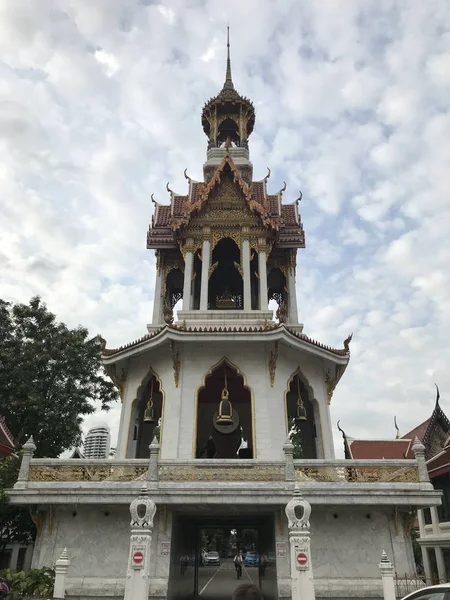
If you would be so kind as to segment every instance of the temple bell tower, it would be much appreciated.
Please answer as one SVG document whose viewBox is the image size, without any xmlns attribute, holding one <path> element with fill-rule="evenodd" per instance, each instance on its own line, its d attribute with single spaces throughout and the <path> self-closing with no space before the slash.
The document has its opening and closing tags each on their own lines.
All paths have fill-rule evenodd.
<svg viewBox="0 0 450 600">
<path fill-rule="evenodd" d="M 294 426 L 301 431 L 301 453 L 304 458 L 332 458 L 334 454 L 329 409 L 332 393 L 349 360 L 348 344 L 342 349 L 333 349 L 307 338 L 298 319 L 295 270 L 297 250 L 305 246 L 304 233 L 298 210 L 299 198 L 290 203 L 282 202 L 286 186 L 272 194 L 268 189 L 270 170 L 264 178 L 254 181 L 248 141 L 256 123 L 253 103 L 236 91 L 231 74 L 230 47 L 228 41 L 225 83 L 219 93 L 204 105 L 200 121 L 208 141 L 202 181 L 193 181 L 185 171 L 188 191 L 179 194 L 168 187 L 169 203 L 154 202 L 154 213 L 147 237 L 147 248 L 155 250 L 157 259 L 153 318 L 145 337 L 119 349 L 104 349 L 104 361 L 108 371 L 118 385 L 123 402 L 117 454 L 119 458 L 147 458 L 149 445 L 155 433 L 159 435 L 162 458 L 279 459 L 287 436 Z M 183 303 L 175 321 L 173 309 L 181 299 Z M 277 301 L 276 314 L 268 308 L 270 300 Z"/>
</svg>

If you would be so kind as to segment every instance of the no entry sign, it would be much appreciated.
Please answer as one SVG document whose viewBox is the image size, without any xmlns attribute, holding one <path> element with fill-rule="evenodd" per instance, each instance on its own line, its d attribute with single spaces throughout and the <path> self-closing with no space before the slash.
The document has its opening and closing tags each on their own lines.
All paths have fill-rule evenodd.
<svg viewBox="0 0 450 600">
<path fill-rule="evenodd" d="M 298 552 L 296 556 L 297 568 L 299 570 L 307 570 L 308 568 L 308 557 L 306 553 L 304 552 Z"/>
<path fill-rule="evenodd" d="M 141 550 L 137 550 L 133 552 L 132 559 L 132 566 L 135 568 L 142 568 L 144 559 L 144 554 Z"/>
</svg>

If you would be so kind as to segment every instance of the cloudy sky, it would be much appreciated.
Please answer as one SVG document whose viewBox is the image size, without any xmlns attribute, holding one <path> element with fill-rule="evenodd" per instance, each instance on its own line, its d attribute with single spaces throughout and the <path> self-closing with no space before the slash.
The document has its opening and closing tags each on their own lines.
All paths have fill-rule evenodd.
<svg viewBox="0 0 450 600">
<path fill-rule="evenodd" d="M 199 123 L 202 103 L 220 90 L 224 79 L 226 26 L 230 22 L 233 78 L 238 91 L 254 100 L 257 117 L 250 147 L 255 179 L 261 179 L 271 167 L 270 191 L 275 192 L 286 182 L 285 202 L 294 200 L 302 189 L 301 209 L 308 248 L 299 252 L 297 287 L 300 318 L 308 335 L 339 348 L 349 332 L 354 331 L 351 363 L 332 400 L 332 416 L 353 437 L 394 437 L 394 414 L 403 433 L 429 416 L 434 404 L 434 381 L 440 385 L 444 410 L 450 415 L 450 119 L 450 5 L 448 0 L 281 0 L 173 0 L 164 2 L 140 0 L 0 0 L 0 296 L 6 300 L 26 302 L 38 293 L 57 316 L 71 326 L 83 324 L 94 334 L 101 332 L 112 347 L 142 336 L 151 317 L 155 267 L 154 253 L 145 249 L 147 227 L 152 215 L 151 192 L 159 202 L 167 202 L 166 181 L 178 192 L 186 192 L 185 167 L 192 178 L 201 180 L 207 142 Z M 115 437 L 120 407 L 116 406 L 107 417 Z M 106 417 L 96 415 L 86 421 L 89 426 Z"/>
</svg>

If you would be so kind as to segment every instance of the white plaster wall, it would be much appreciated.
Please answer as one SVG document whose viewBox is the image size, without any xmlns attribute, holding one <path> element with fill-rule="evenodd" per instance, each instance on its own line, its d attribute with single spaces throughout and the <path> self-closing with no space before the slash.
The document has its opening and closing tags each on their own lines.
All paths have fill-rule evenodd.
<svg viewBox="0 0 450 600">
<path fill-rule="evenodd" d="M 380 571 L 378 566 L 381 558 L 381 554 L 384 549 L 398 572 L 412 574 L 415 570 L 410 539 L 406 537 L 400 518 L 397 529 L 394 525 L 394 514 L 392 508 L 374 510 L 370 507 L 313 507 L 311 518 L 311 559 L 316 589 L 316 597 L 332 597 L 337 595 L 345 597 L 373 597 L 382 596 Z M 288 556 L 284 558 L 277 558 L 277 570 L 279 585 L 279 597 L 290 597 L 290 565 Z M 287 521 L 282 514 L 276 520 L 276 542 L 285 542 L 289 549 Z"/>
<path fill-rule="evenodd" d="M 318 438 L 317 449 L 319 458 L 334 458 L 334 451 L 329 410 L 324 382 L 324 365 L 322 359 L 280 344 L 274 386 L 271 388 L 268 365 L 270 354 L 274 349 L 273 343 L 259 341 L 236 342 L 231 335 L 229 340 L 215 343 L 203 341 L 200 334 L 198 341 L 177 343 L 181 366 L 179 388 L 175 388 L 172 358 L 168 342 L 130 360 L 122 412 L 117 458 L 133 457 L 133 448 L 129 441 L 133 404 L 140 386 L 151 368 L 161 380 L 164 393 L 164 407 L 161 446 L 161 459 L 185 459 L 193 457 L 195 422 L 195 397 L 206 373 L 224 357 L 240 369 L 253 393 L 255 410 L 256 442 L 256 457 L 260 459 L 283 459 L 282 447 L 287 435 L 284 395 L 290 378 L 299 367 L 303 375 L 313 390 L 317 405 L 316 425 Z"/>
<path fill-rule="evenodd" d="M 123 596 L 130 544 L 130 517 L 128 507 L 77 506 L 79 507 L 54 509 L 53 517 L 47 512 L 43 527 L 36 541 L 33 563 L 34 568 L 53 566 L 65 546 L 67 548 L 70 560 L 67 583 L 67 597 L 86 597 Z M 169 575 L 170 557 L 160 556 L 160 544 L 171 540 L 171 514 L 162 507 L 158 507 L 152 536 L 150 574 L 151 578 L 150 595 L 154 597 L 165 597 Z"/>
</svg>

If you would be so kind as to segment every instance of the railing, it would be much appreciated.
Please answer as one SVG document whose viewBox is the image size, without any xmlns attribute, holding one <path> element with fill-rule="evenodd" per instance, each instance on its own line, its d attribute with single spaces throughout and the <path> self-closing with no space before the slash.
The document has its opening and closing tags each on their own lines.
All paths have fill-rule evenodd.
<svg viewBox="0 0 450 600">
<path fill-rule="evenodd" d="M 425 575 L 421 576 L 417 575 L 407 575 L 409 574 L 400 575 L 396 572 L 395 577 L 395 586 L 396 598 L 400 599 L 408 594 L 428 586 L 435 585 L 441 583 L 445 583 L 445 581 L 440 581 L 437 575 L 434 575 L 431 579 L 427 579 Z"/>
<path fill-rule="evenodd" d="M 293 460 L 293 478 L 287 474 L 286 461 L 237 460 L 230 459 L 226 460 L 160 460 L 156 459 L 153 470 L 153 475 L 149 475 L 150 460 L 145 459 L 113 460 L 95 460 L 73 459 L 58 460 L 52 459 L 34 459 L 30 461 L 28 481 L 37 482 L 89 481 L 93 482 L 108 481 L 114 482 L 144 480 L 149 479 L 164 482 L 185 482 L 189 481 L 206 482 L 221 482 L 225 481 L 242 482 L 279 482 L 289 480 L 301 482 L 315 482 L 374 483 L 415 483 L 419 480 L 416 460 L 386 461 L 356 460 Z"/>
</svg>

